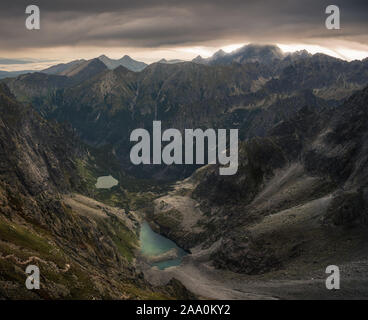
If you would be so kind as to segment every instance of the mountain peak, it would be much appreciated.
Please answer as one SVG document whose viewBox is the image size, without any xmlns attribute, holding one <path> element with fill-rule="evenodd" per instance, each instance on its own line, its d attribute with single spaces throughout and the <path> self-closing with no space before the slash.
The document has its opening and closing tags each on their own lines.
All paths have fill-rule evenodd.
<svg viewBox="0 0 368 320">
<path fill-rule="evenodd" d="M 62 72 L 60 75 L 64 75 L 69 77 L 73 77 L 75 81 L 83 81 L 97 74 L 106 70 L 107 68 L 105 64 L 98 58 L 95 58 L 90 60 L 82 62 L 83 63 L 73 65 L 68 69 Z"/>
<path fill-rule="evenodd" d="M 203 63 L 207 60 L 201 57 L 203 56 L 199 55 L 193 59 L 192 62 L 197 63 Z"/>
<path fill-rule="evenodd" d="M 168 59 L 163 58 L 162 59 L 157 62 L 157 63 L 166 64 L 175 64 L 185 62 L 184 60 L 176 59 L 166 60 Z"/>
<path fill-rule="evenodd" d="M 137 72 L 142 71 L 147 65 L 143 62 L 137 61 L 131 58 L 130 56 L 126 55 L 119 59 L 111 59 L 104 55 L 101 55 L 101 56 L 96 59 L 98 59 L 104 63 L 108 69 L 112 70 L 118 68 L 116 67 L 122 66 L 132 71 Z"/>
<path fill-rule="evenodd" d="M 212 58 L 217 58 L 222 57 L 226 55 L 226 52 L 223 50 L 221 49 L 219 50 L 213 54 Z"/>
<path fill-rule="evenodd" d="M 248 44 L 240 48 L 229 53 L 225 52 L 221 49 L 214 54 L 211 58 L 205 59 L 205 63 L 216 64 L 230 64 L 234 62 L 241 63 L 257 62 L 269 64 L 275 60 L 282 60 L 285 56 L 279 47 L 274 45 Z"/>
<path fill-rule="evenodd" d="M 260 44 L 251 44 L 253 43 L 246 45 L 234 51 L 234 54 L 240 53 L 244 53 L 248 55 L 249 57 L 254 56 L 252 57 L 258 56 L 271 55 L 275 58 L 277 58 L 281 59 L 285 56 L 281 50 L 278 46 L 270 44 L 264 44 L 266 45 Z"/>
</svg>

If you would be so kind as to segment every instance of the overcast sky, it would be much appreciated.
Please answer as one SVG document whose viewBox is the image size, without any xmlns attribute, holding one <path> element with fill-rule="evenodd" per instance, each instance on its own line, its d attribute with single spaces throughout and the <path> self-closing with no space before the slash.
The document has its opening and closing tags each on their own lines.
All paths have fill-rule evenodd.
<svg viewBox="0 0 368 320">
<path fill-rule="evenodd" d="M 175 58 L 190 59 L 199 54 L 206 56 L 223 47 L 228 51 L 246 43 L 278 43 L 283 50 L 294 50 L 304 48 L 312 52 L 321 51 L 349 60 L 368 56 L 368 1 L 314 0 L 310 1 L 288 0 L 228 0 L 224 1 L 214 0 L 129 0 L 31 0 L 0 0 L 0 69 L 27 69 L 60 61 L 67 61 L 78 58 L 92 58 L 104 53 L 113 58 L 119 58 L 125 54 L 146 62 L 153 62 L 163 57 L 169 59 Z M 32 31 L 25 29 L 25 8 L 32 3 L 38 5 L 41 12 L 41 29 Z M 330 4 L 337 4 L 341 11 L 341 30 L 328 30 L 325 26 L 325 8 Z M 20 64 L 14 63 L 14 59 L 21 59 Z"/>
</svg>

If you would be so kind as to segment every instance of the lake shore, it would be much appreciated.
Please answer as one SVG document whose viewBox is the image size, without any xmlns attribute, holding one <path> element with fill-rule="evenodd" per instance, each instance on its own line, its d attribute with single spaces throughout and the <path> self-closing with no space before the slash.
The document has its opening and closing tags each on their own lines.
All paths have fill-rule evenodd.
<svg viewBox="0 0 368 320">
<path fill-rule="evenodd" d="M 227 271 L 215 269 L 207 260 L 208 255 L 212 249 L 203 250 L 195 248 L 192 255 L 185 256 L 181 265 L 168 268 L 164 270 L 160 270 L 147 264 L 140 264 L 140 267 L 147 281 L 156 286 L 161 286 L 166 284 L 173 278 L 177 279 L 189 290 L 195 294 L 201 299 L 226 300 L 250 300 L 301 299 L 352 299 L 359 297 L 366 300 L 366 289 L 368 285 L 368 275 L 362 276 L 368 265 L 368 260 L 351 262 L 341 266 L 341 270 L 345 275 L 342 290 L 327 290 L 325 286 L 326 274 L 316 270 L 312 272 L 302 273 L 301 270 L 284 270 L 268 274 L 251 276 L 239 274 Z"/>
</svg>

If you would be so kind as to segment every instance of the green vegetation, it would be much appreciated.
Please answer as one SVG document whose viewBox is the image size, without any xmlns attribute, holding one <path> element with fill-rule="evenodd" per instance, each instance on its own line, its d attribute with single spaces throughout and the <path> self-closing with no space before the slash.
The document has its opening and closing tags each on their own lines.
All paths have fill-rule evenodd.
<svg viewBox="0 0 368 320">
<path fill-rule="evenodd" d="M 21 248 L 30 250 L 35 255 L 39 257 L 39 258 L 52 260 L 54 262 L 58 265 L 63 267 L 65 263 L 64 257 L 60 254 L 60 250 L 49 242 L 47 239 L 31 231 L 26 228 L 13 223 L 8 222 L 0 217 L 0 240 L 11 243 Z M 16 255 L 24 258 L 28 255 L 21 251 Z M 11 249 L 8 253 L 13 252 L 14 254 L 14 249 Z M 2 252 L 7 250 L 2 246 Z"/>
<path fill-rule="evenodd" d="M 39 296 L 44 299 L 51 299 L 56 297 L 70 299 L 91 299 L 94 297 L 101 297 L 101 292 L 99 292 L 94 281 L 91 277 L 91 273 L 72 262 L 66 260 L 61 250 L 47 239 L 20 225 L 5 220 L 0 217 L 0 279 L 5 279 L 19 283 L 24 283 L 25 279 L 25 275 L 24 271 L 26 266 L 20 263 L 28 260 L 32 256 L 42 259 L 42 261 L 33 259 L 32 262 L 39 266 L 41 274 L 41 288 L 38 292 Z M 98 219 L 98 226 L 106 235 L 110 236 L 121 255 L 129 261 L 133 260 L 134 254 L 134 250 L 137 244 L 137 236 L 132 232 L 121 222 L 114 215 L 107 219 Z M 122 295 L 127 298 L 150 299 L 170 299 L 170 295 L 161 290 L 153 291 L 127 279 L 115 284 L 120 287 Z M 24 289 L 17 290 L 17 296 L 21 298 L 28 296 Z M 107 299 L 113 299 L 110 293 L 106 292 L 102 298 Z M 50 296 L 50 286 L 54 286 L 57 285 L 52 291 L 55 296 Z M 67 263 L 71 266 L 66 270 Z"/>
<path fill-rule="evenodd" d="M 128 213 L 132 210 L 140 210 L 147 213 L 152 213 L 153 207 L 153 201 L 171 189 L 170 184 L 163 182 L 158 182 L 150 180 L 139 179 L 126 175 L 122 170 L 114 155 L 111 152 L 108 145 L 100 149 L 88 147 L 89 152 L 87 157 L 78 159 L 75 161 L 78 173 L 80 177 L 82 193 L 86 193 L 86 195 L 110 206 L 122 208 Z M 111 175 L 119 181 L 118 185 L 108 189 L 97 189 L 95 185 L 99 176 Z"/>
<path fill-rule="evenodd" d="M 130 294 L 132 299 L 140 298 L 138 299 L 147 300 L 173 300 L 173 297 L 172 297 L 168 294 L 158 291 L 152 291 L 149 289 L 144 289 L 140 288 L 133 284 L 129 284 L 124 286 L 124 290 Z"/>
<path fill-rule="evenodd" d="M 79 267 L 72 265 L 69 270 L 65 270 L 67 261 L 61 249 L 53 244 L 43 235 L 39 235 L 28 229 L 15 223 L 9 222 L 4 219 L 0 218 L 0 251 L 2 255 L 0 259 L 0 274 L 2 278 L 20 283 L 24 283 L 25 279 L 25 275 L 24 271 L 26 266 L 22 264 L 32 257 L 38 257 L 31 259 L 29 265 L 31 262 L 39 266 L 41 273 L 41 280 L 44 284 L 39 291 L 39 296 L 46 299 L 50 298 L 47 287 L 51 283 L 55 283 L 65 288 L 69 288 L 62 294 L 66 294 L 65 298 L 86 299 L 90 299 L 96 291 L 91 280 Z"/>
<path fill-rule="evenodd" d="M 89 162 L 85 160 L 81 159 L 77 159 L 75 163 L 78 171 L 78 173 L 82 179 L 82 187 L 88 190 L 92 190 L 93 189 L 97 179 L 95 174 Z"/>
<path fill-rule="evenodd" d="M 116 246 L 120 254 L 130 262 L 134 257 L 134 251 L 137 247 L 138 243 L 138 239 L 136 235 L 123 224 L 118 218 L 114 216 L 110 216 L 107 221 L 104 219 L 98 219 L 97 221 L 99 228 L 105 233 L 103 234 L 109 235 Z"/>
</svg>

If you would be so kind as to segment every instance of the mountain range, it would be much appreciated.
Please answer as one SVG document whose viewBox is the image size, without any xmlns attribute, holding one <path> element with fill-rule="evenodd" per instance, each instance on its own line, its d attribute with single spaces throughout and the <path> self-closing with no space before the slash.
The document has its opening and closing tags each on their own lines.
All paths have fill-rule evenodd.
<svg viewBox="0 0 368 320">
<path fill-rule="evenodd" d="M 153 63 L 140 72 L 133 72 L 121 66 L 110 71 L 100 59 L 94 59 L 73 64 L 58 74 L 33 73 L 5 80 L 10 89 L 20 101 L 31 103 L 45 118 L 68 122 L 77 129 L 83 141 L 96 146 L 110 145 L 120 160 L 124 168 L 136 170 L 129 165 L 128 151 L 130 147 L 129 132 L 138 127 L 150 128 L 153 120 L 163 120 L 166 127 L 175 127 L 180 129 L 196 127 L 239 128 L 241 139 L 264 135 L 274 125 L 280 121 L 289 117 L 306 105 L 319 109 L 335 107 L 351 94 L 367 85 L 368 81 L 368 60 L 348 62 L 321 54 L 310 55 L 303 52 L 285 56 L 282 60 L 281 51 L 274 46 L 257 46 L 249 45 L 229 55 L 214 55 L 213 63 L 203 64 L 184 62 L 171 64 Z M 183 177 L 192 171 L 186 167 L 174 168 L 172 174 L 166 173 L 165 178 Z M 148 174 L 160 176 L 160 171 L 155 168 L 143 168 L 144 175 Z M 159 168 L 166 172 L 168 168 Z M 153 169 L 151 173 L 144 171 Z M 220 60 L 214 58 L 221 56 Z"/>
<path fill-rule="evenodd" d="M 16 77 L 19 75 L 39 72 L 51 75 L 67 75 L 72 73 L 88 64 L 91 60 L 88 61 L 83 59 L 75 60 L 67 63 L 63 63 L 55 65 L 40 71 L 31 70 L 15 71 L 10 72 L 4 71 L 0 71 L 0 79 L 11 77 Z M 111 59 L 104 55 L 102 55 L 95 59 L 99 59 L 106 67 L 111 70 L 116 68 L 122 66 L 132 71 L 138 72 L 143 70 L 147 65 L 146 63 L 135 60 L 126 55 L 119 59 Z"/>
</svg>

